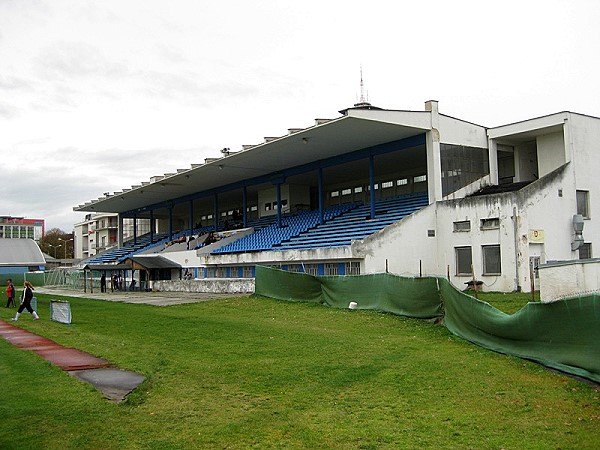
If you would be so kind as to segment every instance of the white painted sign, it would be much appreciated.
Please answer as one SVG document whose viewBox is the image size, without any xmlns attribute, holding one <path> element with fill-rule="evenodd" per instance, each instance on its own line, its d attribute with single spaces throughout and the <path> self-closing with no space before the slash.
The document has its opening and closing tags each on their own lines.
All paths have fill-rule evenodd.
<svg viewBox="0 0 600 450">
<path fill-rule="evenodd" d="M 51 320 L 57 321 L 62 323 L 69 324 L 71 323 L 71 316 L 70 303 L 67 301 L 51 300 L 50 304 L 51 314 Z"/>
<path fill-rule="evenodd" d="M 544 243 L 544 230 L 538 229 L 531 229 L 533 230 L 529 230 L 529 242 L 532 243 Z"/>
</svg>

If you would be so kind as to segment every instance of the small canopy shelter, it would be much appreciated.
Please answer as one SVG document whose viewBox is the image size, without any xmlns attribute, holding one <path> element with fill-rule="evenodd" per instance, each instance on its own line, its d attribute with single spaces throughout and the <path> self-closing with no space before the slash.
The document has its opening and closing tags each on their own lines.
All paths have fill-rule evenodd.
<svg viewBox="0 0 600 450">
<path fill-rule="evenodd" d="M 139 272 L 139 285 L 140 290 L 149 290 L 151 287 L 151 282 L 159 280 L 170 280 L 174 278 L 181 279 L 181 275 L 182 265 L 160 255 L 153 254 L 151 255 L 137 255 L 126 258 L 125 263 L 131 266 L 134 274 L 137 269 Z M 131 278 L 135 278 L 133 274 Z"/>
<path fill-rule="evenodd" d="M 83 267 L 84 275 L 84 292 L 87 292 L 87 274 L 89 271 L 90 277 L 89 276 L 90 284 L 90 292 L 93 293 L 93 279 L 92 272 L 94 271 L 103 272 L 104 277 L 109 271 L 111 276 L 109 278 L 111 281 L 110 285 L 112 290 L 119 289 L 119 286 L 112 282 L 114 275 L 124 278 L 124 284 L 126 287 L 126 277 L 122 276 L 129 270 L 133 270 L 130 264 L 88 264 Z"/>
</svg>

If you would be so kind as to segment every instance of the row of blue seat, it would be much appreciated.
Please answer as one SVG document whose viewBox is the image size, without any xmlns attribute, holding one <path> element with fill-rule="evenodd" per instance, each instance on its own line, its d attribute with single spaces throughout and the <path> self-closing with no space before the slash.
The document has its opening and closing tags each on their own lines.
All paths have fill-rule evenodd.
<svg viewBox="0 0 600 450">
<path fill-rule="evenodd" d="M 370 215 L 370 205 L 363 205 L 324 224 L 318 226 L 286 241 L 282 241 L 276 248 L 281 250 L 314 248 L 321 247 L 333 247 L 350 245 L 352 240 L 363 239 L 368 236 L 403 218 L 428 204 L 428 198 L 426 193 L 418 193 L 377 201 L 375 207 L 376 214 L 373 220 Z"/>
<path fill-rule="evenodd" d="M 94 264 L 113 263 L 125 258 L 134 252 L 139 251 L 151 244 L 150 233 L 148 233 L 138 237 L 135 241 L 131 239 L 125 242 L 122 247 L 110 249 L 91 257 L 81 262 L 84 264 Z M 160 240 L 164 238 L 164 233 L 162 234 L 154 235 L 152 240 L 156 239 Z"/>
<path fill-rule="evenodd" d="M 169 238 L 168 233 L 154 233 L 152 237 L 147 233 L 137 237 L 135 245 L 133 239 L 124 242 L 123 246 L 119 248 L 113 248 L 93 256 L 83 261 L 82 264 L 111 264 L 121 262 L 138 253 L 155 248 L 162 247 L 171 240 L 176 240 L 189 232 L 189 230 L 184 231 L 180 231 L 174 234 Z M 266 216 L 249 222 L 247 225 L 253 227 L 256 231 L 272 225 L 276 220 L 276 216 Z M 192 234 L 198 236 L 214 230 L 214 225 L 193 229 Z"/>
<path fill-rule="evenodd" d="M 321 224 L 319 210 L 302 211 L 294 214 L 284 214 L 281 218 L 281 227 L 277 223 L 277 216 L 273 215 L 260 218 L 248 223 L 256 231 L 213 251 L 218 254 L 245 252 L 342 246 L 349 245 L 353 239 L 361 239 L 376 232 L 427 205 L 428 201 L 427 193 L 418 193 L 380 200 L 375 203 L 375 218 L 371 219 L 371 208 L 369 204 L 353 203 L 333 206 L 323 211 L 325 223 Z M 151 241 L 149 233 L 137 238 L 135 245 L 131 239 L 120 248 L 107 251 L 86 260 L 84 264 L 118 263 L 135 254 L 153 247 L 162 246 L 169 240 L 167 233 L 154 234 Z M 199 235 L 213 230 L 213 225 L 192 230 L 194 235 Z M 171 236 L 171 239 L 177 239 L 187 232 L 183 231 Z"/>
<path fill-rule="evenodd" d="M 297 213 L 284 215 L 281 219 L 281 227 L 276 223 L 255 232 L 216 250 L 212 253 L 229 253 L 259 251 L 271 250 L 273 246 L 300 234 L 307 230 L 316 227 L 320 221 L 320 214 L 318 210 L 311 210 Z M 356 206 L 355 204 L 346 204 L 333 206 L 324 210 L 324 220 L 329 220 L 340 215 Z"/>
<path fill-rule="evenodd" d="M 428 204 L 428 198 L 426 193 L 417 193 L 403 196 L 379 200 L 375 204 L 375 219 L 371 219 L 371 205 L 353 203 L 330 208 L 325 211 L 325 222 L 320 225 L 318 218 L 318 211 L 309 212 L 294 218 L 283 218 L 281 228 L 275 224 L 229 244 L 212 253 L 229 253 L 308 248 L 330 246 L 342 246 L 349 245 L 353 239 L 362 239 L 401 219 Z"/>
</svg>

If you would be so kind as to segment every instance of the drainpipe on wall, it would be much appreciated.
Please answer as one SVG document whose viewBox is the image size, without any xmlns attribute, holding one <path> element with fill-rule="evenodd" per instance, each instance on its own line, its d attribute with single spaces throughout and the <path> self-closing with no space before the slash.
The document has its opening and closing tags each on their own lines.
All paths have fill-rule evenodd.
<svg viewBox="0 0 600 450">
<path fill-rule="evenodd" d="M 516 207 L 513 207 L 513 212 L 512 216 L 513 224 L 514 251 L 515 267 L 515 279 L 514 283 L 517 292 L 521 292 L 521 287 L 519 283 L 519 250 L 518 227 L 518 220 L 517 211 Z"/>
</svg>

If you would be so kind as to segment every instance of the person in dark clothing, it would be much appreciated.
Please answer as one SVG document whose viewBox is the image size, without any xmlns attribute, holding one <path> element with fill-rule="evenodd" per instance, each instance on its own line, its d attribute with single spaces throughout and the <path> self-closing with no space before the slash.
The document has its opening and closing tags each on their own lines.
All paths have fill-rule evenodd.
<svg viewBox="0 0 600 450">
<path fill-rule="evenodd" d="M 12 304 L 13 307 L 17 307 L 14 300 L 15 296 L 15 290 L 13 282 L 12 284 L 12 279 L 8 279 L 7 284 L 6 295 L 7 293 L 7 301 L 6 308 L 7 308 Z"/>
<path fill-rule="evenodd" d="M 33 315 L 34 320 L 38 320 L 39 317 L 35 310 L 31 307 L 31 301 L 33 298 L 33 287 L 30 281 L 25 281 L 21 304 L 15 316 L 12 320 L 17 321 L 19 316 L 25 308 Z"/>
<path fill-rule="evenodd" d="M 103 271 L 100 282 L 101 288 L 101 292 L 106 292 L 106 273 L 104 272 Z"/>
</svg>

